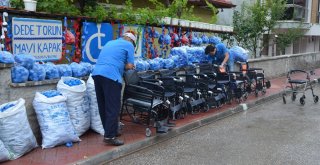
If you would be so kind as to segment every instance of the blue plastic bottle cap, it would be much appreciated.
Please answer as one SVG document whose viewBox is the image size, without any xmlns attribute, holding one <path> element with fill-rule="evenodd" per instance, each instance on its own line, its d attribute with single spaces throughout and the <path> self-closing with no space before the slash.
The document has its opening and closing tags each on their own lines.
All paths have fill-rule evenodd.
<svg viewBox="0 0 320 165">
<path fill-rule="evenodd" d="M 66 145 L 66 147 L 72 147 L 73 145 L 73 143 L 72 142 L 68 142 L 64 145 Z"/>
</svg>

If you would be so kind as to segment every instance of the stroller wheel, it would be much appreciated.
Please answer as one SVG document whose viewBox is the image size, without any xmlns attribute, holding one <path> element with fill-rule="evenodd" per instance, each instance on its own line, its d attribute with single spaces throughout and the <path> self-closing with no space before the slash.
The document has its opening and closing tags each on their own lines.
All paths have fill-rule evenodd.
<svg viewBox="0 0 320 165">
<path fill-rule="evenodd" d="M 319 98 L 316 94 L 313 99 L 314 99 L 314 103 L 317 103 L 319 100 Z"/>
<path fill-rule="evenodd" d="M 285 95 L 282 96 L 283 100 L 283 103 L 286 104 L 286 100 Z"/>
<path fill-rule="evenodd" d="M 296 93 L 294 93 L 296 92 L 292 93 L 291 99 L 293 100 L 291 101 L 295 101 L 296 97 Z"/>
<path fill-rule="evenodd" d="M 153 132 L 149 129 L 151 128 L 146 128 L 146 134 L 145 132 L 146 137 L 150 137 L 152 133 Z"/>
<path fill-rule="evenodd" d="M 300 98 L 300 103 L 301 105 L 305 105 L 305 101 L 303 97 Z"/>
<path fill-rule="evenodd" d="M 266 90 L 267 89 L 263 88 L 262 93 L 263 95 L 266 94 Z"/>
</svg>

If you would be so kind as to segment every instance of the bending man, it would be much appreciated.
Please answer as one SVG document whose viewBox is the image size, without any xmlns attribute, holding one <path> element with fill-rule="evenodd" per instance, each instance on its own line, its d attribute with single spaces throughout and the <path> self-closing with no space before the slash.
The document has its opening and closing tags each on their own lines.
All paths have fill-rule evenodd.
<svg viewBox="0 0 320 165">
<path fill-rule="evenodd" d="M 130 32 L 124 33 L 123 37 L 116 40 L 110 41 L 103 47 L 101 51 L 94 69 L 92 76 L 94 80 L 97 99 L 99 111 L 103 127 L 105 132 L 104 137 L 104 141 L 105 143 L 117 146 L 125 144 L 116 137 L 121 135 L 118 132 L 118 119 L 121 106 L 122 77 L 125 69 L 134 69 L 134 49 L 136 40 L 136 36 Z"/>
</svg>

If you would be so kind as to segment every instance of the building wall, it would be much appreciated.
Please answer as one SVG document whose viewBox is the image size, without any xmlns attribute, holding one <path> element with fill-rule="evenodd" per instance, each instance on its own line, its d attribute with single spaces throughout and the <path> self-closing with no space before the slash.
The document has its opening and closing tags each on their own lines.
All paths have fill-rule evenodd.
<svg viewBox="0 0 320 165">
<path fill-rule="evenodd" d="M 285 75 L 285 74 L 288 70 L 293 69 L 311 70 L 317 68 L 319 68 L 320 64 L 320 52 L 316 52 L 314 53 L 306 53 L 290 55 L 286 55 L 273 57 L 264 58 L 256 59 L 249 60 L 249 64 L 251 68 L 252 67 L 263 68 L 267 77 L 276 77 Z"/>
<path fill-rule="evenodd" d="M 235 8 L 227 9 L 223 9 L 223 12 L 219 12 L 218 15 L 218 19 L 217 24 L 226 25 L 232 25 L 233 23 L 233 14 L 234 10 L 236 10 L 240 11 L 241 9 L 242 4 L 245 2 L 247 4 L 251 4 L 257 1 L 255 0 L 231 0 L 232 4 L 236 5 L 236 7 Z"/>
<path fill-rule="evenodd" d="M 319 19 L 318 15 L 319 9 L 319 0 L 312 0 L 311 15 L 311 23 L 319 23 Z"/>
</svg>

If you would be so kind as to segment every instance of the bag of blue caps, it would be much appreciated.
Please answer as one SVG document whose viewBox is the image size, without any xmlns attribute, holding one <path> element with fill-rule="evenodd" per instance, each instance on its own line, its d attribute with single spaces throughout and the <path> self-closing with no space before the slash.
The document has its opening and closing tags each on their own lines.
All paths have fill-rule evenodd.
<svg viewBox="0 0 320 165">
<path fill-rule="evenodd" d="M 60 78 L 59 70 L 58 69 L 55 64 L 51 63 L 48 63 L 44 64 L 44 65 L 46 72 L 46 79 L 52 80 L 50 79 L 56 79 Z"/>
<path fill-rule="evenodd" d="M 70 64 L 71 70 L 72 68 L 73 77 L 82 77 L 86 75 L 87 74 L 87 70 L 84 66 L 79 64 L 75 62 L 74 62 Z"/>
<path fill-rule="evenodd" d="M 148 62 L 150 65 L 150 70 L 152 70 L 156 71 L 160 69 L 161 69 L 161 67 L 157 60 L 151 59 L 152 60 L 148 60 Z"/>
<path fill-rule="evenodd" d="M 58 145 L 65 144 L 71 142 L 76 142 L 80 141 L 79 137 L 77 136 L 74 128 L 71 121 L 69 112 L 68 111 L 66 101 L 68 99 L 56 90 L 50 90 L 48 91 L 40 92 L 36 92 L 35 97 L 33 101 L 33 106 L 35 110 L 40 127 L 41 132 L 42 136 L 42 148 L 50 148 L 54 147 Z"/>
<path fill-rule="evenodd" d="M 6 148 L 1 140 L 0 141 L 0 163 L 6 161 L 10 159 L 10 154 L 8 150 Z"/>
<path fill-rule="evenodd" d="M 0 138 L 10 155 L 9 159 L 11 160 L 16 159 L 22 156 L 38 146 L 36 139 L 31 128 L 28 120 L 27 115 L 25 104 L 25 100 L 21 98 L 17 100 L 7 103 L 0 105 L 0 128 L 1 132 L 0 134 Z"/>
<path fill-rule="evenodd" d="M 175 67 L 175 64 L 173 58 L 170 58 L 162 60 L 164 61 L 164 68 L 167 69 L 171 69 Z"/>
<path fill-rule="evenodd" d="M 157 58 L 152 59 L 157 63 L 159 64 L 159 69 L 162 69 L 164 66 L 165 65 L 163 60 L 165 59 L 161 58 L 157 57 Z"/>
<path fill-rule="evenodd" d="M 92 66 L 90 63 L 84 62 L 80 62 L 80 66 L 81 64 L 86 70 L 85 76 L 87 76 L 91 74 L 92 72 L 93 67 Z"/>
<path fill-rule="evenodd" d="M 45 79 L 46 75 L 46 71 L 44 65 L 36 63 L 37 64 L 34 64 L 33 68 L 29 70 L 29 80 L 32 81 L 41 81 Z"/>
<path fill-rule="evenodd" d="M 14 58 L 12 54 L 10 52 L 6 51 L 0 51 L 0 63 L 10 64 L 14 63 Z"/>
<path fill-rule="evenodd" d="M 30 69 L 32 69 L 34 64 L 36 60 L 34 56 L 27 54 L 17 54 L 19 55 L 15 55 L 14 60 L 15 58 L 15 62 L 29 70 Z"/>
<path fill-rule="evenodd" d="M 236 46 L 234 46 L 230 49 L 229 50 L 230 56 L 234 58 L 235 61 L 242 62 L 246 62 L 248 59 L 248 51 L 242 48 L 243 47 Z"/>
<path fill-rule="evenodd" d="M 17 66 L 12 67 L 11 72 L 12 82 L 15 83 L 24 83 L 28 80 L 29 74 L 29 72 L 25 67 L 17 65 Z"/>
<path fill-rule="evenodd" d="M 135 60 L 135 67 L 137 71 L 145 71 L 146 70 L 146 66 L 144 61 L 140 59 L 139 60 Z"/>
<path fill-rule="evenodd" d="M 56 65 L 57 69 L 58 68 L 60 76 L 63 77 L 69 77 L 70 76 L 71 78 L 72 74 L 72 70 L 70 66 L 66 64 L 62 64 L 60 65 Z"/>
</svg>

